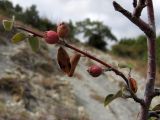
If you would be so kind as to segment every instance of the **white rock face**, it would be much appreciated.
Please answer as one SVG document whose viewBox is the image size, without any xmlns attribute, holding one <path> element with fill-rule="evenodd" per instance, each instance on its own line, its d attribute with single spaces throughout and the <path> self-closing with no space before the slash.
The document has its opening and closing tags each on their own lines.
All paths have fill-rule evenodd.
<svg viewBox="0 0 160 120">
<path fill-rule="evenodd" d="M 87 58 L 81 58 L 79 65 L 76 69 L 75 76 L 71 78 L 69 78 L 66 76 L 63 77 L 59 76 L 59 79 L 66 80 L 67 78 L 70 82 L 73 88 L 76 97 L 79 104 L 82 105 L 89 115 L 90 119 L 93 120 L 127 120 L 127 119 L 131 120 L 135 120 L 138 114 L 139 110 L 139 105 L 136 103 L 131 99 L 129 99 L 125 100 L 121 98 L 117 99 L 111 103 L 108 107 L 105 108 L 103 104 L 104 98 L 109 94 L 114 93 L 120 89 L 120 85 L 123 81 L 120 77 L 116 75 L 112 72 L 109 72 L 102 75 L 100 77 L 94 78 L 88 74 L 87 70 L 88 66 L 88 64 L 91 64 L 90 60 L 87 60 Z M 107 54 L 105 54 L 95 50 L 92 50 L 92 54 L 93 54 L 97 57 L 105 61 L 110 64 L 117 64 L 122 61 L 117 61 Z M 139 81 L 138 82 L 139 86 L 139 90 L 137 94 L 142 97 L 142 91 L 144 80 L 139 74 L 134 71 L 133 70 L 133 75 L 132 77 Z M 51 47 L 51 51 L 55 51 L 53 47 Z M 127 70 L 123 70 L 123 72 L 127 74 Z M 80 49 L 84 49 L 86 48 L 82 48 Z M 53 56 L 56 54 L 52 54 Z M 93 62 L 91 63 L 95 63 L 97 62 Z"/>
</svg>

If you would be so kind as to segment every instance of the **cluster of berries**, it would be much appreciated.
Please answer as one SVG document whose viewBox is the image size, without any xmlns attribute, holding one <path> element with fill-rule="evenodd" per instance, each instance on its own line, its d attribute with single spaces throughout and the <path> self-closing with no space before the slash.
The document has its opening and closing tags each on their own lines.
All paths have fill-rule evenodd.
<svg viewBox="0 0 160 120">
<path fill-rule="evenodd" d="M 60 24 L 57 26 L 57 32 L 56 32 L 52 30 L 46 31 L 44 35 L 44 37 L 45 41 L 49 44 L 53 44 L 58 43 L 58 40 L 59 42 L 60 38 L 64 38 L 67 37 L 67 36 L 69 32 L 69 28 L 64 22 Z M 87 71 L 88 71 L 91 76 L 96 77 L 100 76 L 102 74 L 103 70 L 100 66 L 96 65 L 93 65 L 89 67 Z"/>
<path fill-rule="evenodd" d="M 53 44 L 58 43 L 58 40 L 59 42 L 60 38 L 64 38 L 67 37 L 67 36 L 69 32 L 69 27 L 63 22 L 57 26 L 57 32 L 52 30 L 46 31 L 44 35 L 44 37 L 45 41 L 49 44 Z"/>
<path fill-rule="evenodd" d="M 44 35 L 44 37 L 45 41 L 49 44 L 53 44 L 58 43 L 58 42 L 60 39 L 60 38 L 64 39 L 62 38 L 66 38 L 69 33 L 69 27 L 63 22 L 57 26 L 57 30 L 56 32 L 52 30 L 46 31 Z M 103 68 L 95 64 L 95 65 L 90 66 L 87 70 L 88 72 L 91 76 L 96 77 L 100 76 L 103 72 L 104 71 Z M 138 92 L 137 91 L 137 85 L 136 81 L 132 78 L 129 78 L 129 80 L 130 86 L 134 93 Z M 74 71 L 74 70 L 76 66 L 75 64 L 72 71 Z M 73 60 L 77 62 L 79 59 L 79 58 L 78 56 L 78 60 Z M 72 72 L 71 72 L 72 74 L 74 73 Z M 72 76 L 71 74 L 70 76 Z"/>
</svg>

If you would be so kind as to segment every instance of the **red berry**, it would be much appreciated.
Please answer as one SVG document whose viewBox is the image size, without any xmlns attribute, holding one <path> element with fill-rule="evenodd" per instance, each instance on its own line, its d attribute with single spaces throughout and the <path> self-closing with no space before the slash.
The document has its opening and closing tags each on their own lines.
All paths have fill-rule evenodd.
<svg viewBox="0 0 160 120">
<path fill-rule="evenodd" d="M 59 40 L 58 34 L 54 31 L 50 30 L 51 31 L 46 31 L 44 37 L 45 41 L 50 44 L 54 44 L 58 42 Z"/>
<path fill-rule="evenodd" d="M 59 36 L 59 37 L 63 38 L 67 37 L 68 33 L 69 33 L 69 29 L 68 25 L 63 22 L 57 26 L 57 32 Z"/>
<path fill-rule="evenodd" d="M 102 74 L 103 71 L 101 67 L 97 65 L 93 65 L 89 67 L 87 71 L 90 72 L 88 73 L 94 77 L 97 77 Z"/>
</svg>

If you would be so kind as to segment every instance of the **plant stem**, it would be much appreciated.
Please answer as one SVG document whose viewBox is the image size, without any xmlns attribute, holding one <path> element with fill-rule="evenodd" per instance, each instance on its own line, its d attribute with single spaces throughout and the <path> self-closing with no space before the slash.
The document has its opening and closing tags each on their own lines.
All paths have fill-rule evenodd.
<svg viewBox="0 0 160 120">
<path fill-rule="evenodd" d="M 134 100 L 135 101 L 139 103 L 143 106 L 144 106 L 144 100 L 137 97 L 132 91 L 130 85 L 128 81 L 128 78 L 121 72 L 117 69 L 108 64 L 101 60 L 81 50 L 71 45 L 64 42 L 63 41 L 62 45 L 64 45 L 64 46 L 69 48 L 73 50 L 78 52 L 79 53 L 80 53 L 89 58 L 99 63 L 100 63 L 108 68 L 112 69 L 110 70 L 112 71 L 117 75 L 121 77 L 126 83 L 128 87 L 132 97 Z M 20 26 L 16 27 L 16 28 L 30 33 L 36 36 L 43 38 L 44 34 L 43 33 L 39 33 L 26 28 L 24 28 Z M 60 44 L 62 43 L 58 43 Z"/>
<path fill-rule="evenodd" d="M 144 98 L 146 106 L 146 108 L 143 108 L 141 111 L 141 113 L 140 120 L 147 120 L 148 118 L 148 112 L 150 111 L 148 111 L 152 101 L 153 97 L 152 97 L 155 91 L 154 90 L 155 81 L 156 71 L 156 49 L 155 51 L 156 44 L 155 46 L 156 36 L 155 23 L 154 12 L 152 0 L 146 0 L 147 4 L 148 19 L 149 25 L 153 32 L 151 33 L 153 34 L 147 35 L 148 57 L 148 63 L 147 78 L 145 90 L 145 95 L 144 93 L 145 98 Z"/>
<path fill-rule="evenodd" d="M 83 51 L 82 51 L 79 49 L 71 45 L 66 43 L 62 43 L 63 45 L 69 48 L 78 52 L 91 59 L 100 63 L 105 66 L 109 68 L 111 68 L 112 72 L 113 71 L 118 75 L 122 77 L 125 81 L 127 85 L 129 85 L 128 80 L 124 74 L 110 65 L 99 59 Z M 43 34 L 42 33 L 38 33 L 26 28 L 24 28 L 20 26 L 19 26 L 15 28 L 31 33 L 36 36 L 43 38 Z"/>
<path fill-rule="evenodd" d="M 155 83 L 156 69 L 156 53 L 155 48 L 156 34 L 155 21 L 154 14 L 154 10 L 152 0 L 139 0 L 138 4 L 135 8 L 133 14 L 126 10 L 120 5 L 117 2 L 113 1 L 113 5 L 116 11 L 120 12 L 121 13 L 126 17 L 133 23 L 137 26 L 145 33 L 147 38 L 148 54 L 148 65 L 147 76 L 145 89 L 144 98 L 144 105 L 141 104 L 141 111 L 139 115 L 139 120 L 146 120 L 148 119 L 149 109 L 151 102 L 153 98 L 156 94 L 159 95 L 157 94 L 159 93 L 155 93 L 154 87 Z M 140 19 L 141 13 L 144 7 L 146 7 L 147 5 L 148 23 L 144 22 L 141 18 Z"/>
</svg>

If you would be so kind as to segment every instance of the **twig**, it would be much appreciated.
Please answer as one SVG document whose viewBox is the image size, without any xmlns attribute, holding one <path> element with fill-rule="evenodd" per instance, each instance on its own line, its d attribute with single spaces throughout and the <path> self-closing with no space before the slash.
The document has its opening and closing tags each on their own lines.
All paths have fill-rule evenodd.
<svg viewBox="0 0 160 120">
<path fill-rule="evenodd" d="M 149 111 L 149 113 L 148 117 L 153 117 L 160 118 L 159 113 L 160 115 L 160 110 L 156 110 L 158 111 Z"/>
<path fill-rule="evenodd" d="M 117 3 L 118 2 L 113 1 L 113 5 L 116 11 L 120 12 L 121 13 L 126 17 L 133 23 L 143 31 L 147 36 L 151 36 L 154 31 L 152 30 L 148 24 L 141 19 L 134 16 L 128 11 L 123 8 L 122 6 Z"/>
<path fill-rule="evenodd" d="M 133 0 L 133 7 L 135 8 L 137 5 L 137 0 Z"/>
<path fill-rule="evenodd" d="M 126 83 L 129 88 L 129 90 L 133 99 L 137 102 L 141 104 L 143 107 L 144 103 L 143 99 L 138 98 L 132 91 L 130 85 L 128 81 L 128 78 L 121 72 L 117 69 L 108 64 L 97 58 L 89 54 L 88 53 L 81 50 L 71 45 L 64 42 L 61 42 L 63 43 L 59 43 L 62 44 L 67 47 L 80 53 L 83 55 L 84 55 L 89 58 L 99 63 L 100 63 L 108 68 L 110 68 L 114 73 L 122 78 Z M 39 33 L 26 28 L 24 28 L 20 26 L 17 26 L 19 27 L 15 27 L 18 29 L 29 32 L 29 33 L 33 33 L 32 34 L 37 36 L 43 38 L 44 34 L 43 36 L 43 33 Z"/>
<path fill-rule="evenodd" d="M 160 89 L 155 89 L 151 97 L 153 98 L 157 96 L 160 96 Z"/>
<path fill-rule="evenodd" d="M 141 106 L 145 107 L 145 103 L 144 100 L 137 97 L 136 94 L 134 94 L 132 90 L 129 90 L 134 101 L 138 103 L 140 103 Z"/>
<path fill-rule="evenodd" d="M 147 0 L 139 0 L 138 4 L 135 8 L 133 13 L 133 17 L 134 16 L 138 18 L 141 16 L 142 11 L 144 7 L 146 7 L 145 1 Z"/>
<path fill-rule="evenodd" d="M 126 10 L 116 2 L 114 1 L 113 0 L 113 5 L 116 11 L 118 11 L 124 15 L 126 17 L 133 23 L 137 26 L 145 33 L 147 37 L 148 55 L 148 63 L 147 80 L 145 88 L 144 101 L 145 106 L 141 106 L 141 110 L 139 118 L 139 120 L 147 120 L 149 108 L 154 95 L 155 95 L 154 91 L 155 77 L 156 70 L 156 66 L 155 53 L 156 55 L 155 47 L 156 33 L 154 13 L 153 5 L 152 0 L 139 0 L 138 4 L 134 10 L 133 15 L 128 11 Z M 144 22 L 140 17 L 141 13 L 143 9 L 147 4 L 148 23 Z"/>
<path fill-rule="evenodd" d="M 31 33 L 36 36 L 41 37 L 45 36 L 44 35 L 43 33 L 30 30 L 30 29 L 20 26 L 15 26 L 15 28 L 25 31 Z"/>
<path fill-rule="evenodd" d="M 70 45 L 71 44 L 64 43 L 64 41 L 62 41 L 58 44 L 62 44 L 67 47 L 80 53 L 91 59 L 100 63 L 108 68 L 110 68 L 114 73 L 115 71 L 116 75 L 118 75 L 122 77 L 125 81 L 127 85 L 129 85 L 128 80 L 123 73 L 118 70 L 114 68 L 110 65 L 95 57 L 86 52 L 83 51 L 75 47 Z M 42 33 L 38 33 L 26 28 L 24 28 L 20 26 L 16 27 L 16 28 L 21 30 L 26 31 L 35 35 L 39 37 L 43 38 L 43 34 Z"/>
</svg>

